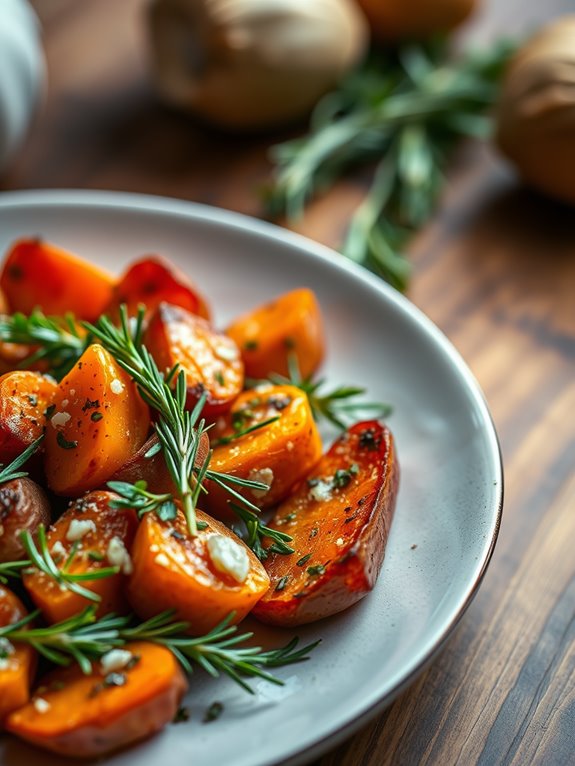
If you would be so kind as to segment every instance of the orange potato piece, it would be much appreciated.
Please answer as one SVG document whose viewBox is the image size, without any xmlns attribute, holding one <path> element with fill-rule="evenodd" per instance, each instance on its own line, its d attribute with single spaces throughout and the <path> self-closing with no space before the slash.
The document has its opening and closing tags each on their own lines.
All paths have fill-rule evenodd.
<svg viewBox="0 0 575 766">
<path fill-rule="evenodd" d="M 150 321 L 144 341 L 161 371 L 168 371 L 178 362 L 186 374 L 188 396 L 187 405 L 191 410 L 205 391 L 207 397 L 203 412 L 204 417 L 210 419 L 228 410 L 242 389 L 244 380 L 243 364 L 237 346 L 231 339 L 212 330 L 207 321 L 181 308 L 163 302 L 154 313 Z"/>
<path fill-rule="evenodd" d="M 0 277 L 0 284 L 12 312 L 20 311 L 28 315 L 38 306 L 46 314 L 63 315 L 71 311 L 77 318 L 95 322 L 111 300 L 114 279 L 103 270 L 54 245 L 38 239 L 24 239 L 15 243 L 8 252 Z"/>
<path fill-rule="evenodd" d="M 12 643 L 4 639 L 0 639 L 0 728 L 7 714 L 27 703 L 30 696 L 30 688 L 36 665 L 36 654 L 33 648 L 25 644 Z M 8 589 L 0 585 L 0 628 L 15 623 L 24 618 L 27 612 L 20 600 Z"/>
<path fill-rule="evenodd" d="M 300 372 L 304 378 L 314 373 L 323 359 L 325 343 L 322 319 L 320 309 L 313 292 L 305 287 L 289 292 L 237 319 L 225 331 L 236 343 L 241 351 L 247 377 L 258 379 L 265 379 L 273 372 L 289 377 L 288 359 L 291 353 L 297 358 Z"/>
<path fill-rule="evenodd" d="M 374 586 L 382 563 L 397 496 L 399 472 L 392 436 L 389 430 L 376 421 L 367 421 L 353 426 L 338 439 L 316 467 L 307 481 L 279 507 L 270 526 L 292 536 L 295 553 L 288 556 L 271 554 L 264 564 L 272 582 L 269 591 L 255 607 L 253 614 L 264 622 L 282 626 L 294 626 L 324 618 L 347 608 L 367 594 Z"/>
<path fill-rule="evenodd" d="M 128 611 L 124 593 L 125 575 L 131 571 L 131 563 L 128 552 L 132 544 L 138 522 L 136 512 L 131 509 L 111 509 L 108 503 L 118 495 L 104 491 L 94 491 L 75 501 L 47 532 L 48 547 L 57 566 L 62 569 L 76 545 L 77 550 L 66 570 L 74 574 L 96 572 L 103 568 L 118 566 L 120 571 L 116 574 L 104 578 L 84 581 L 79 584 L 98 595 L 97 615 L 101 616 L 110 612 L 121 613 Z M 23 582 L 33 601 L 49 623 L 60 622 L 80 612 L 94 602 L 66 588 L 62 589 L 56 581 L 39 570 L 23 573 Z"/>
<path fill-rule="evenodd" d="M 145 442 L 149 428 L 149 414 L 147 405 L 143 402 L 130 378 L 101 345 L 90 345 L 75 366 L 59 384 L 59 389 L 53 401 L 54 410 L 47 426 L 45 444 L 45 471 L 50 488 L 59 495 L 75 496 L 104 484 Z"/>
<path fill-rule="evenodd" d="M 114 288 L 112 301 L 106 312 L 113 317 L 119 315 L 120 304 L 126 304 L 129 316 L 137 315 L 139 305 L 146 306 L 146 316 L 150 316 L 162 301 L 185 309 L 208 320 L 210 319 L 210 311 L 206 301 L 189 278 L 166 259 L 159 256 L 148 256 L 131 264 Z"/>
<path fill-rule="evenodd" d="M 246 391 L 238 397 L 225 421 L 225 427 L 220 426 L 219 436 L 226 436 L 234 433 L 234 425 L 242 429 L 276 416 L 278 420 L 224 445 L 215 446 L 210 464 L 210 470 L 259 481 L 269 485 L 269 490 L 252 490 L 239 487 L 233 487 L 261 509 L 272 507 L 287 496 L 296 482 L 305 477 L 322 456 L 321 439 L 310 408 L 306 394 L 297 387 L 289 386 L 271 386 L 263 390 Z M 226 518 L 230 514 L 228 503 L 231 495 L 211 481 L 206 483 L 208 494 L 205 502 L 209 511 L 216 516 Z"/>
<path fill-rule="evenodd" d="M 37 372 L 27 371 L 13 371 L 0 376 L 0 463 L 9 463 L 43 433 L 45 422 L 44 413 L 57 393 L 58 387 L 54 380 Z"/>
<path fill-rule="evenodd" d="M 148 642 L 132 642 L 122 648 L 132 653 L 133 660 L 124 668 L 106 676 L 99 663 L 94 665 L 92 673 L 86 676 L 77 665 L 51 673 L 36 692 L 35 699 L 11 714 L 6 723 L 7 730 L 37 746 L 62 755 L 86 758 L 101 756 L 152 735 L 173 720 L 187 687 L 185 676 L 171 652 L 164 647 Z M 44 700 L 45 711 L 38 710 L 37 699 Z"/>
<path fill-rule="evenodd" d="M 183 514 L 180 510 L 173 521 L 162 521 L 153 513 L 146 514 L 140 524 L 132 549 L 133 571 L 128 583 L 128 597 L 136 613 L 143 618 L 149 618 L 165 610 L 175 609 L 178 619 L 190 622 L 190 633 L 200 635 L 209 631 L 231 613 L 235 612 L 234 622 L 240 622 L 268 588 L 269 579 L 261 563 L 242 541 L 225 526 L 197 510 L 197 520 L 208 525 L 199 531 L 197 537 L 190 537 Z M 225 568 L 212 547 L 216 544 L 236 552 L 241 559 L 245 580 L 234 576 Z"/>
<path fill-rule="evenodd" d="M 149 458 L 145 457 L 146 453 L 158 443 L 158 437 L 153 434 L 137 452 L 112 476 L 111 481 L 123 481 L 131 483 L 135 483 L 142 480 L 146 481 L 148 491 L 159 494 L 168 493 L 177 494 L 177 490 L 167 467 L 164 455 L 161 451 Z M 203 432 L 195 461 L 195 466 L 202 467 L 209 451 L 209 437 L 207 432 Z"/>
<path fill-rule="evenodd" d="M 27 554 L 20 537 L 23 531 L 29 531 L 34 537 L 41 523 L 47 526 L 50 522 L 50 505 L 47 497 L 42 487 L 28 477 L 20 477 L 4 483 L 0 484 L 0 562 L 6 562 L 27 559 Z"/>
</svg>

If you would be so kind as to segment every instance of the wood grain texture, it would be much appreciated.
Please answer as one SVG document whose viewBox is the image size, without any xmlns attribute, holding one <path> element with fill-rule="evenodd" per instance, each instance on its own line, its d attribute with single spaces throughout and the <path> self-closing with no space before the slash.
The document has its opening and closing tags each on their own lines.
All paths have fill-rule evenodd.
<svg viewBox="0 0 575 766">
<path fill-rule="evenodd" d="M 385 713 L 314 766 L 380 766 L 384 764 L 454 764 L 563 766 L 575 762 L 575 213 L 520 187 L 504 164 L 487 148 L 465 144 L 454 157 L 446 190 L 433 221 L 413 240 L 409 253 L 415 268 L 409 297 L 439 325 L 466 359 L 486 394 L 501 439 L 506 473 L 506 503 L 499 541 L 483 586 L 458 629 L 434 663 Z M 146 73 L 141 0 L 37 0 L 44 26 L 50 81 L 48 98 L 17 161 L 0 182 L 3 188 L 82 187 L 148 192 L 205 202 L 256 215 L 260 212 L 257 190 L 268 178 L 267 148 L 287 134 L 240 138 L 218 135 L 159 104 Z M 515 34 L 544 18 L 573 10 L 572 0 L 550 0 L 545 4 L 520 0 L 491 0 L 469 27 L 466 38 L 483 42 L 498 34 Z M 365 178 L 343 181 L 330 194 L 314 203 L 298 229 L 331 246 L 341 241 L 348 217 L 365 189 Z"/>
</svg>

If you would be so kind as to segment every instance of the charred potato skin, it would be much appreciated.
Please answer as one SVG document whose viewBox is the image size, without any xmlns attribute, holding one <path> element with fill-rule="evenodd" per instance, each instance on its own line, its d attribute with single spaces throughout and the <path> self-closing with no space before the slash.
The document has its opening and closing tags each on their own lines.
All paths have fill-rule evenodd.
<svg viewBox="0 0 575 766">
<path fill-rule="evenodd" d="M 28 477 L 22 477 L 8 482 L 0 486 L 0 562 L 15 561 L 25 559 L 27 554 L 20 538 L 21 532 L 28 531 L 34 536 L 38 528 L 42 524 L 47 527 L 50 523 L 50 504 L 44 491 L 38 484 Z"/>
<path fill-rule="evenodd" d="M 290 565 L 285 563 L 286 558 L 273 554 L 265 563 L 271 582 L 270 589 L 253 610 L 253 615 L 263 622 L 283 627 L 292 627 L 319 620 L 345 610 L 367 595 L 374 587 L 382 565 L 396 505 L 400 474 L 393 436 L 388 428 L 373 420 L 355 425 L 331 447 L 325 458 L 333 457 L 346 441 L 368 431 L 376 434 L 378 445 L 371 470 L 377 466 L 378 475 L 369 492 L 355 492 L 359 499 L 350 511 L 349 520 L 355 513 L 360 515 L 360 521 L 342 547 L 340 556 L 328 562 L 323 573 L 310 579 L 306 585 L 293 595 L 284 595 L 284 590 L 277 590 L 280 579 L 291 571 L 298 577 L 301 571 L 299 561 L 305 558 L 309 527 L 305 527 L 305 534 L 298 533 L 297 527 L 280 524 L 292 507 L 293 497 L 280 506 L 270 526 L 286 531 L 295 538 L 291 545 L 296 549 Z M 347 527 L 346 519 L 339 519 L 332 528 L 333 536 Z M 294 497 L 305 495 L 307 487 L 301 484 Z M 305 525 L 305 517 L 292 523 Z M 316 473 L 322 466 L 321 462 L 312 473 Z"/>
</svg>

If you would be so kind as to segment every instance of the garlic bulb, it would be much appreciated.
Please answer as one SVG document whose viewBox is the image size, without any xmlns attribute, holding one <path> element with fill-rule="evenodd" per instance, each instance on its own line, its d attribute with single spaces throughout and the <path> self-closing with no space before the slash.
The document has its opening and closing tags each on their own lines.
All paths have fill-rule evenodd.
<svg viewBox="0 0 575 766">
<path fill-rule="evenodd" d="M 431 36 L 451 30 L 465 20 L 474 10 L 478 0 L 356 0 L 363 9 L 368 19 L 373 34 L 376 39 L 386 42 L 397 42 L 407 39 L 429 39 Z"/>
<path fill-rule="evenodd" d="M 496 140 L 503 153 L 516 165 L 519 172 L 528 183 L 553 197 L 575 204 L 575 14 L 558 19 L 544 28 L 532 39 L 525 44 L 511 62 L 504 79 L 498 107 Z"/>
<path fill-rule="evenodd" d="M 160 93 L 169 101 L 223 127 L 235 129 L 255 129 L 271 127 L 305 116 L 317 102 L 363 54 L 367 43 L 367 29 L 363 16 L 352 0 L 153 0 L 149 14 L 153 66 Z"/>
</svg>

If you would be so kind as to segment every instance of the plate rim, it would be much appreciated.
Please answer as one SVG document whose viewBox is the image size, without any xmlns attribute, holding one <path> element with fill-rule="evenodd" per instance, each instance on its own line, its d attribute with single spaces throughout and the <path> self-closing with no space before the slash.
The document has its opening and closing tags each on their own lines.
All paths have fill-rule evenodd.
<svg viewBox="0 0 575 766">
<path fill-rule="evenodd" d="M 342 726 L 333 725 L 329 732 L 311 744 L 266 762 L 266 766 L 300 766 L 334 748 L 383 711 L 433 662 L 455 630 L 479 590 L 492 558 L 502 522 L 504 495 L 504 469 L 501 445 L 485 396 L 476 378 L 458 350 L 437 325 L 416 305 L 385 282 L 331 248 L 298 233 L 245 214 L 214 206 L 173 197 L 130 192 L 71 188 L 67 189 L 32 189 L 0 191 L 0 209 L 38 206 L 46 208 L 63 206 L 89 209 L 98 208 L 132 211 L 147 210 L 161 214 L 174 215 L 238 230 L 261 238 L 274 240 L 303 251 L 337 269 L 347 271 L 374 288 L 403 313 L 407 313 L 438 344 L 454 366 L 472 394 L 475 405 L 479 407 L 486 427 L 485 433 L 496 472 L 496 490 L 490 515 L 492 523 L 480 567 L 454 612 L 451 619 L 443 628 L 437 640 L 395 687 L 359 711 L 354 712 Z"/>
</svg>

